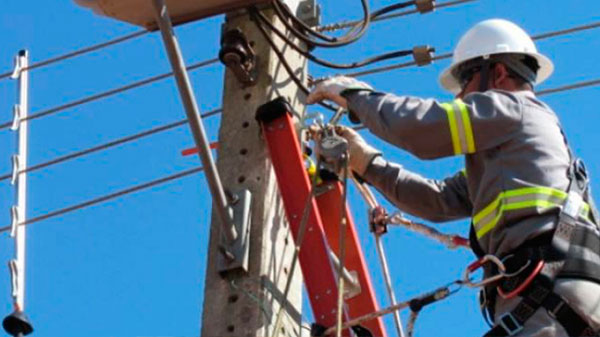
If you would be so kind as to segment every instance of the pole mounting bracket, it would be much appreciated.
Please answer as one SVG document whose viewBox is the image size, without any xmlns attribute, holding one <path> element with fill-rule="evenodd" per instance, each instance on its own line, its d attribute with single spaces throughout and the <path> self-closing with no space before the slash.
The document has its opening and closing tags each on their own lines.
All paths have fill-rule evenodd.
<svg viewBox="0 0 600 337">
<path fill-rule="evenodd" d="M 222 274 L 234 271 L 239 271 L 248 272 L 250 237 L 252 195 L 249 190 L 245 189 L 232 194 L 230 205 L 233 216 L 233 224 L 238 235 L 236 239 L 232 242 L 227 242 L 226 238 L 222 236 L 219 247 L 223 253 L 219 255 L 218 262 L 218 271 Z"/>
</svg>

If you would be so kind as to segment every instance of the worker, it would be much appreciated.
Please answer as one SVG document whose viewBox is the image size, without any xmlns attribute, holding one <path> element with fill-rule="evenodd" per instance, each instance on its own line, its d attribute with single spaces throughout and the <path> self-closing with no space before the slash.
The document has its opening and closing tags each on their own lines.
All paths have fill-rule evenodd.
<svg viewBox="0 0 600 337">
<path fill-rule="evenodd" d="M 440 76 L 441 85 L 456 95 L 454 101 L 442 103 L 435 100 L 377 92 L 367 84 L 348 77 L 337 76 L 318 83 L 307 98 L 309 105 L 326 99 L 347 108 L 352 118 L 359 120 L 374 135 L 425 160 L 459 155 L 465 157 L 465 169 L 444 180 L 427 179 L 383 158 L 382 153 L 369 145 L 351 128 L 342 128 L 339 133 L 349 142 L 349 168 L 375 187 L 400 209 L 410 214 L 436 222 L 471 217 L 470 238 L 472 250 L 480 257 L 490 254 L 500 258 L 507 270 L 502 280 L 486 287 L 482 297 L 487 314 L 493 321 L 492 329 L 484 336 L 600 336 L 600 237 L 597 217 L 583 163 L 571 154 L 557 116 L 549 106 L 537 99 L 532 89 L 553 73 L 553 62 L 538 52 L 533 41 L 520 27 L 506 20 L 492 19 L 477 23 L 461 38 L 454 51 L 452 64 Z M 501 273 L 498 269 L 486 264 L 485 276 Z"/>
</svg>

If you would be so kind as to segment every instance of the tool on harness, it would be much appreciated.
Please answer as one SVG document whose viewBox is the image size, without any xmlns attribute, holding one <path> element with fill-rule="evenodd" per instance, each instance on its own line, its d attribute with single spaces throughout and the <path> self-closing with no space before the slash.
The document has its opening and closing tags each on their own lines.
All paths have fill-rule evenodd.
<svg viewBox="0 0 600 337">
<path fill-rule="evenodd" d="M 584 165 L 581 159 L 574 159 L 567 173 L 570 181 L 565 202 L 557 217 L 557 225 L 554 231 L 543 234 L 527 242 L 503 259 L 508 272 L 507 277 L 493 287 L 487 287 L 481 295 L 485 302 L 484 317 L 495 317 L 494 309 L 496 296 L 499 295 L 506 299 L 518 296 L 522 297 L 521 301 L 513 310 L 502 315 L 496 325 L 484 336 L 513 336 L 523 330 L 523 325 L 541 307 L 545 308 L 551 316 L 557 320 L 570 336 L 599 336 L 600 332 L 593 330 L 582 316 L 576 313 L 564 298 L 553 292 L 554 280 L 559 278 L 584 279 L 600 283 L 600 232 L 596 222 L 598 217 L 589 192 L 589 179 Z M 590 210 L 590 215 L 587 220 L 581 216 L 587 200 Z M 476 240 L 471 240 L 474 251 L 481 250 Z"/>
</svg>

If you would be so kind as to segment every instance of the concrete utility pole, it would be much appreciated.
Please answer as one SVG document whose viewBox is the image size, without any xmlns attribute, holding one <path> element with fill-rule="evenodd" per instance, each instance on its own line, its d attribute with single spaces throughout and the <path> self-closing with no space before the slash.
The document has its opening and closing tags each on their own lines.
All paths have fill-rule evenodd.
<svg viewBox="0 0 600 337">
<path fill-rule="evenodd" d="M 246 86 L 241 83 L 239 71 L 226 70 L 217 166 L 225 189 L 233 192 L 246 189 L 252 193 L 250 235 L 250 247 L 248 272 L 219 273 L 222 254 L 219 249 L 221 236 L 218 218 L 213 211 L 204 296 L 202 326 L 202 336 L 242 336 L 246 337 L 281 336 L 300 336 L 302 278 L 300 268 L 296 268 L 288 298 L 282 298 L 294 248 L 294 243 L 279 194 L 275 177 L 259 127 L 253 116 L 259 106 L 279 96 L 287 97 L 295 110 L 304 114 L 303 95 L 292 81 L 264 38 L 245 12 L 228 13 L 222 32 L 239 29 L 256 55 L 256 71 L 252 75 L 255 81 L 253 85 Z M 286 47 L 275 35 L 271 35 L 285 53 L 287 60 L 301 79 L 306 79 L 306 59 Z M 276 315 L 281 305 L 286 305 L 283 323 L 278 332 L 273 332 Z M 284 29 L 271 10 L 263 13 L 278 26 Z"/>
</svg>

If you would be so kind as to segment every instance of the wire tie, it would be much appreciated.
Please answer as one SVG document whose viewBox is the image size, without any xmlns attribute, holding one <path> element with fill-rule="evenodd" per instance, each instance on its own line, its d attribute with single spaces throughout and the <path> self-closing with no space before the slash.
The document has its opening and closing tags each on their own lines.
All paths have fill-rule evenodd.
<svg viewBox="0 0 600 337">
<path fill-rule="evenodd" d="M 15 104 L 13 107 L 13 119 L 12 124 L 10 128 L 12 131 L 16 131 L 19 129 L 21 120 L 21 105 L 19 104 Z"/>
<path fill-rule="evenodd" d="M 430 46 L 426 45 L 422 46 L 415 46 L 412 51 L 414 60 L 418 67 L 419 66 L 423 66 L 431 64 L 433 60 L 433 50 Z"/>
<path fill-rule="evenodd" d="M 429 13 L 427 12 L 432 12 L 435 8 L 435 0 L 416 0 L 415 3 L 416 6 L 418 11 L 422 14 Z"/>
<path fill-rule="evenodd" d="M 17 262 L 15 259 L 11 259 L 8 264 L 9 265 L 11 280 L 11 290 L 12 288 L 11 296 L 15 299 L 17 298 L 18 294 L 18 281 L 17 283 L 18 278 L 18 274 L 19 274 Z"/>
<path fill-rule="evenodd" d="M 11 181 L 11 185 L 15 185 L 17 181 L 20 169 L 20 158 L 18 154 L 16 154 L 11 157 L 12 164 Z"/>
<path fill-rule="evenodd" d="M 19 210 L 17 206 L 12 206 L 11 209 L 11 226 L 10 237 L 13 238 L 16 236 L 17 229 L 20 217 L 19 214 Z"/>
<path fill-rule="evenodd" d="M 22 70 L 23 69 L 22 64 L 22 59 L 21 55 L 17 55 L 14 60 L 15 66 L 13 72 L 10 77 L 11 79 L 15 79 L 19 78 Z"/>
</svg>

